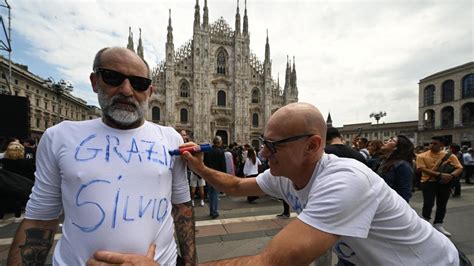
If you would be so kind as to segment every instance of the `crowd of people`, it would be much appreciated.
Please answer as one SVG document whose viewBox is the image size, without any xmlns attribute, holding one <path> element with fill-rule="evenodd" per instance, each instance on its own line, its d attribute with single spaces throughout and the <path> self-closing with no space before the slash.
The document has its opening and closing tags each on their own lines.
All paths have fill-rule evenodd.
<svg viewBox="0 0 474 266">
<path fill-rule="evenodd" d="M 260 265 L 307 265 L 333 251 L 339 258 L 340 265 L 467 265 L 468 261 L 448 238 L 450 234 L 442 226 L 450 194 L 462 174 L 470 183 L 472 172 L 472 148 L 462 154 L 451 144 L 451 151 L 443 138 L 433 137 L 428 149 L 415 155 L 413 143 L 402 134 L 382 141 L 356 137 L 349 146 L 335 128 L 327 128 L 324 118 L 316 107 L 307 103 L 291 103 L 277 110 L 269 119 L 261 139 L 262 147 L 232 144 L 225 148 L 219 135 L 213 138 L 211 151 L 192 153 L 185 149 L 180 155 L 169 156 L 168 151 L 199 147 L 191 142 L 185 131 L 155 124 L 144 120 L 152 90 L 149 65 L 130 49 L 107 46 L 96 53 L 89 78 L 103 112 L 102 118 L 85 121 L 64 121 L 46 130 L 39 143 L 36 155 L 25 152 L 33 143 L 26 141 L 23 146 L 14 138 L 5 145 L 1 170 L 17 168 L 20 175 L 28 176 L 28 167 L 12 160 L 36 160 L 33 188 L 25 209 L 25 216 L 18 228 L 9 252 L 8 265 L 43 265 L 53 243 L 60 216 L 64 217 L 62 236 L 56 245 L 53 255 L 53 265 L 100 265 L 104 263 L 136 265 L 193 265 L 198 263 L 195 240 L 194 195 L 198 190 L 201 206 L 205 205 L 202 186 L 207 186 L 210 218 L 219 218 L 218 199 L 220 192 L 233 196 L 246 196 L 249 203 L 254 203 L 259 196 L 268 195 L 284 201 L 284 217 L 289 217 L 289 207 L 299 215 L 274 236 L 263 252 L 253 256 L 239 257 L 213 263 L 217 265 L 239 264 Z M 421 218 L 408 204 L 412 193 L 414 176 L 418 176 L 424 202 Z M 437 205 L 433 226 L 429 223 L 435 201 Z"/>
</svg>

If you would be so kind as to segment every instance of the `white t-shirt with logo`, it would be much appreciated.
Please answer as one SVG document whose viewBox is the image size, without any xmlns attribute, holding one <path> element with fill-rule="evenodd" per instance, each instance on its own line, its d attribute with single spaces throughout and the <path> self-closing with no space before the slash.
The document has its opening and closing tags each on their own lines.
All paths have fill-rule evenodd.
<svg viewBox="0 0 474 266">
<path fill-rule="evenodd" d="M 459 259 L 457 250 L 450 240 L 432 227 L 429 223 L 419 217 L 414 210 L 375 173 L 361 163 L 355 160 L 324 154 L 318 163 L 308 184 L 302 190 L 296 190 L 290 180 L 284 177 L 273 177 L 268 170 L 258 176 L 257 181 L 260 188 L 266 193 L 273 196 L 282 198 L 299 214 L 298 219 L 307 224 L 322 231 L 341 236 L 332 249 L 338 256 L 357 265 L 459 265 Z"/>
<path fill-rule="evenodd" d="M 140 128 L 125 130 L 114 129 L 106 125 L 99 119 L 75 122 L 66 121 L 47 129 L 40 141 L 37 153 L 36 180 L 26 210 L 26 219 L 48 220 L 57 219 L 62 209 L 64 210 L 63 234 L 54 251 L 53 263 L 57 265 L 84 265 L 97 249 L 146 255 L 150 243 L 157 244 L 155 260 L 162 265 L 172 265 L 176 264 L 177 248 L 173 237 L 174 231 L 173 220 L 171 216 L 172 205 L 187 202 L 190 198 L 184 163 L 180 158 L 170 156 L 168 150 L 177 148 L 183 142 L 181 137 L 173 128 L 160 126 L 146 121 Z"/>
</svg>

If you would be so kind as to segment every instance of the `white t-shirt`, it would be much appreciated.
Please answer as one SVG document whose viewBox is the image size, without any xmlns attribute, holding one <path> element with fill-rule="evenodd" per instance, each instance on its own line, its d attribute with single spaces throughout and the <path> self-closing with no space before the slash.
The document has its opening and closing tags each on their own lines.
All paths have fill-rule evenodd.
<svg viewBox="0 0 474 266">
<path fill-rule="evenodd" d="M 256 158 L 256 159 L 255 165 L 250 158 L 246 158 L 244 165 L 244 167 L 243 172 L 245 176 L 257 175 L 258 173 L 258 166 L 262 164 L 258 158 Z"/>
<path fill-rule="evenodd" d="M 308 184 L 302 190 L 296 190 L 290 180 L 284 177 L 273 177 L 268 170 L 258 176 L 257 181 L 260 188 L 267 194 L 284 199 L 299 214 L 298 219 L 311 226 L 325 232 L 341 236 L 332 249 L 338 256 L 357 265 L 459 265 L 458 252 L 449 239 L 436 230 L 427 222 L 419 217 L 413 209 L 376 174 L 360 162 L 350 159 L 324 154 L 318 163 Z"/>
<path fill-rule="evenodd" d="M 58 218 L 62 208 L 64 212 L 63 235 L 56 246 L 53 259 L 54 265 L 84 265 L 97 249 L 146 255 L 150 243 L 157 244 L 155 260 L 162 265 L 172 265 L 176 264 L 177 248 L 173 237 L 174 231 L 173 220 L 171 216 L 172 205 L 187 202 L 190 198 L 184 163 L 179 156 L 171 157 L 167 150 L 178 148 L 183 141 L 181 137 L 173 128 L 161 126 L 147 122 L 138 128 L 126 130 L 115 129 L 106 125 L 99 119 L 75 122 L 66 121 L 47 129 L 40 141 L 37 153 L 36 180 L 26 208 L 26 219 L 49 220 Z"/>
</svg>

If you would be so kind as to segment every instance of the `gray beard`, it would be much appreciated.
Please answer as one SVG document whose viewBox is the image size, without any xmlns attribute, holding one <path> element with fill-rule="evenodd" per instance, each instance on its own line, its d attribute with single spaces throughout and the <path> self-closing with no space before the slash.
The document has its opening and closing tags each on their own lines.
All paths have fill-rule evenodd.
<svg viewBox="0 0 474 266">
<path fill-rule="evenodd" d="M 112 119 L 115 124 L 123 126 L 128 126 L 144 118 L 144 117 L 148 110 L 148 100 L 142 102 L 141 104 L 132 97 L 127 97 L 119 94 L 109 97 L 99 87 L 98 92 L 98 98 L 104 117 Z M 118 100 L 124 100 L 128 102 L 133 105 L 128 108 L 122 108 L 113 104 Z"/>
</svg>

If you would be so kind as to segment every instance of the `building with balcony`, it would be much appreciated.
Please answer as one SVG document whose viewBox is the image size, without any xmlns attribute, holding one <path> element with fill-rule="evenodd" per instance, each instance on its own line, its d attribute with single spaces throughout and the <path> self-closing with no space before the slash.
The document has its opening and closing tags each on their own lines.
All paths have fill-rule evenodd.
<svg viewBox="0 0 474 266">
<path fill-rule="evenodd" d="M 424 78 L 419 81 L 419 119 L 418 123 L 419 135 L 419 144 L 427 145 L 430 141 L 432 136 L 444 136 L 449 142 L 472 147 L 474 144 L 474 62 L 470 62 L 465 64 L 436 73 Z"/>
</svg>

